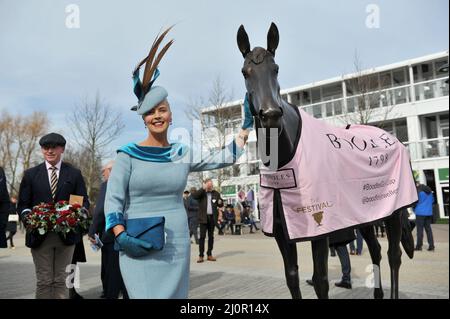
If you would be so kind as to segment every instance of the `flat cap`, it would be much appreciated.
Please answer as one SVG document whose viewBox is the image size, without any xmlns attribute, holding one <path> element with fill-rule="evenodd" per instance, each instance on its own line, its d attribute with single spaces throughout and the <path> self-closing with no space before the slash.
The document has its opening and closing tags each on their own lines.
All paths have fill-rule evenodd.
<svg viewBox="0 0 450 319">
<path fill-rule="evenodd" d="M 47 146 L 63 146 L 63 148 L 66 144 L 66 141 L 63 136 L 57 133 L 50 133 L 48 134 L 43 136 L 39 141 L 40 146 L 44 147 Z"/>
</svg>

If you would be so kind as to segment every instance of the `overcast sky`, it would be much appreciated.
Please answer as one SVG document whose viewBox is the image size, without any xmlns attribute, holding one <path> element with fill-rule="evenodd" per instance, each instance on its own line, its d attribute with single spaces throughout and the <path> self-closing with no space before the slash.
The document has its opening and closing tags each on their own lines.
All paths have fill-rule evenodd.
<svg viewBox="0 0 450 319">
<path fill-rule="evenodd" d="M 288 88 L 353 72 L 353 57 L 356 49 L 365 69 L 437 52 L 448 50 L 449 32 L 448 0 L 397 0 L 374 1 L 354 0 L 250 0 L 242 1 L 206 0 L 117 1 L 89 0 L 38 0 L 32 1 L 0 0 L 0 110 L 27 115 L 36 110 L 47 112 L 52 123 L 50 130 L 61 132 L 70 140 L 71 133 L 65 124 L 65 115 L 85 96 L 94 97 L 97 91 L 113 107 L 122 112 L 127 126 L 122 135 L 111 147 L 115 148 L 129 142 L 145 140 L 146 134 L 141 118 L 128 109 L 137 103 L 132 90 L 131 72 L 137 62 L 146 55 L 154 38 L 160 29 L 176 23 L 168 37 L 176 40 L 160 65 L 161 75 L 156 83 L 167 88 L 174 115 L 174 127 L 191 127 L 183 114 L 190 100 L 208 96 L 212 81 L 219 75 L 235 99 L 243 98 L 245 88 L 241 73 L 242 57 L 236 46 L 236 31 L 243 23 L 250 38 L 251 46 L 266 46 L 266 34 L 272 20 L 279 27 L 280 39 L 276 60 L 280 67 L 279 79 L 282 90 Z M 79 10 L 79 28 L 68 28 L 66 22 L 73 11 L 66 13 L 69 4 L 76 4 Z M 379 13 L 378 26 L 375 16 L 377 9 Z"/>
</svg>

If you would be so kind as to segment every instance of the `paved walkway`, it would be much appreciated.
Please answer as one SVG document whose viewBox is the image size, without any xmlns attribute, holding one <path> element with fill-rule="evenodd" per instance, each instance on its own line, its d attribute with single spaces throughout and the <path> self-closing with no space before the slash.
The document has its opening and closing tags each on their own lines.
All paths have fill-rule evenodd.
<svg viewBox="0 0 450 319">
<path fill-rule="evenodd" d="M 274 239 L 266 237 L 259 232 L 249 235 L 247 229 L 242 236 L 215 236 L 215 245 L 214 254 L 219 259 L 215 262 L 196 263 L 199 247 L 193 243 L 191 253 L 191 284 L 189 298 L 194 299 L 234 299 L 278 299 L 291 298 L 285 283 L 284 270 L 281 256 Z M 436 252 L 418 251 L 412 261 L 403 253 L 400 277 L 400 298 L 410 299 L 427 298 L 449 298 L 449 225 L 433 225 L 436 247 Z M 24 246 L 24 235 L 19 232 L 15 238 L 17 246 L 16 250 L 0 249 L 0 298 L 33 298 L 35 286 L 34 267 L 29 249 Z M 329 257 L 330 298 L 361 299 L 373 298 L 373 290 L 366 287 L 366 282 L 370 282 L 369 268 L 371 263 L 369 254 L 365 246 L 362 256 L 351 256 L 353 289 L 349 290 L 335 287 L 334 283 L 341 278 L 340 264 L 337 257 Z M 78 291 L 86 298 L 98 298 L 101 292 L 100 273 L 100 253 L 92 252 L 85 240 L 88 263 L 80 264 L 80 279 L 81 285 Z M 302 298 L 311 299 L 316 298 L 313 288 L 305 284 L 305 280 L 311 277 L 312 273 L 311 243 L 298 243 L 298 250 Z M 389 298 L 390 278 L 386 252 L 388 243 L 385 238 L 380 238 L 383 256 L 381 268 L 383 287 L 385 291 L 385 297 Z"/>
</svg>

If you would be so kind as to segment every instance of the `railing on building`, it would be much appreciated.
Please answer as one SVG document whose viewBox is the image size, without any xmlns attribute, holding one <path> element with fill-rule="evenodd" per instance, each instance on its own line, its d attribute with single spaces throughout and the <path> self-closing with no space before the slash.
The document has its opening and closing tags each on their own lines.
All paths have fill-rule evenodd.
<svg viewBox="0 0 450 319">
<path fill-rule="evenodd" d="M 420 82 L 413 85 L 409 84 L 401 86 L 368 92 L 363 94 L 354 95 L 343 98 L 332 99 L 312 104 L 301 106 L 306 112 L 317 118 L 322 118 L 336 116 L 348 113 L 353 113 L 363 102 L 368 107 L 372 109 L 382 107 L 386 107 L 435 98 L 443 97 L 449 95 L 449 88 L 448 81 L 449 77 L 447 77 Z"/>
<path fill-rule="evenodd" d="M 443 138 L 436 138 L 417 141 L 408 142 L 404 143 L 407 147 L 410 153 L 411 160 L 418 160 L 434 158 L 443 157 L 449 157 L 449 137 L 445 137 Z"/>
</svg>

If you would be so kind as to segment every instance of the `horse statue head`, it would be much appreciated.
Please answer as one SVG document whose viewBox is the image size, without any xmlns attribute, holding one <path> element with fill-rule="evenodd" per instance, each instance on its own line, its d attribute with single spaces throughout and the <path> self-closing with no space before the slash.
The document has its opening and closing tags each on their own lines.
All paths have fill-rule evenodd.
<svg viewBox="0 0 450 319">
<path fill-rule="evenodd" d="M 278 82 L 278 74 L 279 68 L 275 61 L 275 53 L 279 43 L 279 33 L 276 25 L 272 22 L 267 35 L 267 48 L 257 47 L 251 50 L 249 39 L 247 34 L 243 25 L 240 26 L 237 33 L 237 41 L 238 47 L 244 58 L 244 63 L 242 69 L 242 73 L 244 77 L 249 101 L 250 110 L 255 119 L 255 123 L 258 136 L 258 131 L 263 132 L 266 138 L 266 151 L 272 152 L 275 150 L 270 150 L 270 137 L 267 131 L 269 129 L 276 129 L 278 133 L 277 147 L 275 151 L 277 156 L 277 167 L 281 166 L 287 162 L 294 151 L 295 144 L 299 137 L 301 124 L 301 120 L 299 112 L 296 106 L 291 105 L 282 99 L 280 92 L 280 86 Z M 270 161 L 262 158 L 264 165 L 268 166 Z"/>
</svg>

